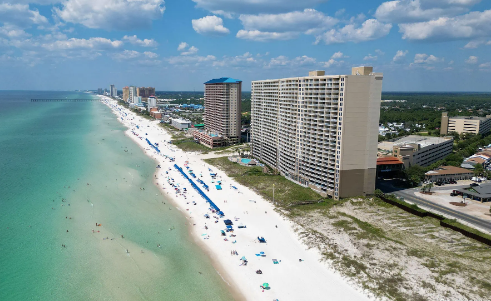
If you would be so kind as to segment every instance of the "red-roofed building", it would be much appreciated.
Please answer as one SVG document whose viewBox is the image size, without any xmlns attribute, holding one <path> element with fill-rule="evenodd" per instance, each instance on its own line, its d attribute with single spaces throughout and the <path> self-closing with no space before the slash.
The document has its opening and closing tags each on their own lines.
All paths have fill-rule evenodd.
<svg viewBox="0 0 491 301">
<path fill-rule="evenodd" d="M 404 168 L 404 164 L 400 159 L 396 157 L 389 156 L 387 157 L 381 157 L 377 158 L 377 177 L 390 178 L 398 177 L 402 176 L 402 175 Z"/>
</svg>

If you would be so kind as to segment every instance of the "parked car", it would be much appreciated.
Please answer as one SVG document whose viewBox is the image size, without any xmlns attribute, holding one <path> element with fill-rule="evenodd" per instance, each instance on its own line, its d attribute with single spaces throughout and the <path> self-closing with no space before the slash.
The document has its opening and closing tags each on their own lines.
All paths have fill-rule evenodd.
<svg viewBox="0 0 491 301">
<path fill-rule="evenodd" d="M 479 184 L 475 183 L 471 183 L 470 186 L 471 187 L 479 186 Z"/>
</svg>

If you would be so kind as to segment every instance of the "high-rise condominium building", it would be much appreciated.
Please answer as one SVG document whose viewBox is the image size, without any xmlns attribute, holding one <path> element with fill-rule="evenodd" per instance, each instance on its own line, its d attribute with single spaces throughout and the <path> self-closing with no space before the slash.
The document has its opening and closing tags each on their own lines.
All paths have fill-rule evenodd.
<svg viewBox="0 0 491 301">
<path fill-rule="evenodd" d="M 440 134 L 445 135 L 451 132 L 456 132 L 460 134 L 464 133 L 483 134 L 488 133 L 491 129 L 491 115 L 487 115 L 486 117 L 466 116 L 461 116 L 449 117 L 447 111 L 442 113 L 441 123 Z"/>
<path fill-rule="evenodd" d="M 233 144 L 240 142 L 241 118 L 241 85 L 242 81 L 230 78 L 220 78 L 218 79 L 213 79 L 205 83 L 205 96 L 204 120 L 205 128 L 204 132 L 196 132 L 195 139 L 200 141 L 200 143 L 212 148 L 218 146 Z"/>
<path fill-rule="evenodd" d="M 129 88 L 130 87 L 126 86 L 124 87 L 123 88 L 123 101 L 128 102 L 129 96 Z"/>
<path fill-rule="evenodd" d="M 137 90 L 135 86 L 130 86 L 129 89 L 129 101 L 127 102 L 131 103 L 135 103 L 135 99 L 138 97 L 137 92 Z"/>
<path fill-rule="evenodd" d="M 375 188 L 378 130 L 383 74 L 373 72 L 373 67 L 354 67 L 351 75 L 325 75 L 325 71 L 311 71 L 309 76 L 256 81 L 252 82 L 252 98 L 251 135 L 253 156 L 269 165 L 291 180 L 318 191 L 322 195 L 329 196 L 336 199 L 373 193 Z"/>
<path fill-rule="evenodd" d="M 138 96 L 140 96 L 144 99 L 146 99 L 151 96 L 154 96 L 155 94 L 155 88 L 153 87 L 141 87 L 137 89 Z"/>
<path fill-rule="evenodd" d="M 117 90 L 115 86 L 116 85 L 110 85 L 110 96 L 113 97 L 117 97 Z"/>
</svg>

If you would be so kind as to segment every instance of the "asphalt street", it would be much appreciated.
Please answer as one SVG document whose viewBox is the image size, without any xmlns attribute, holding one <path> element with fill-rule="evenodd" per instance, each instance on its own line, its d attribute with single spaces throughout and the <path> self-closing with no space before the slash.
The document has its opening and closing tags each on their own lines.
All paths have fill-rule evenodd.
<svg viewBox="0 0 491 301">
<path fill-rule="evenodd" d="M 446 215 L 454 218 L 459 219 L 474 225 L 487 231 L 491 232 L 491 222 L 448 208 L 431 202 L 414 195 L 414 191 L 418 191 L 418 188 L 404 189 L 399 189 L 392 186 L 391 184 L 382 182 L 377 185 L 383 192 L 395 194 L 396 196 L 404 198 L 406 200 L 421 206 L 426 207 L 434 211 L 439 212 Z M 447 190 L 456 189 L 464 187 L 468 187 L 468 185 L 448 185 L 444 186 L 436 186 L 431 190 Z"/>
</svg>

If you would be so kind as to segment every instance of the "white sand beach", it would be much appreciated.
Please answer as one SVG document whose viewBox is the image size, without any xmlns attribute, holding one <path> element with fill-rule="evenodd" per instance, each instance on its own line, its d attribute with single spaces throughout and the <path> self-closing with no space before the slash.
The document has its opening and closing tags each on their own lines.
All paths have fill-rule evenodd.
<svg viewBox="0 0 491 301">
<path fill-rule="evenodd" d="M 369 296 L 360 289 L 353 286 L 325 263 L 321 262 L 321 257 L 317 250 L 308 249 L 306 245 L 302 244 L 294 230 L 294 225 L 274 210 L 274 206 L 251 190 L 237 183 L 220 171 L 204 162 L 199 154 L 186 153 L 169 143 L 171 136 L 154 121 L 147 120 L 120 106 L 112 99 L 102 97 L 104 103 L 110 107 L 124 125 L 128 127 L 126 134 L 139 144 L 146 154 L 157 161 L 161 168 L 156 169 L 156 182 L 168 199 L 173 201 L 176 208 L 184 214 L 189 221 L 190 234 L 210 257 L 216 269 L 231 288 L 238 300 L 372 300 Z M 189 177 L 220 209 L 226 215 L 221 218 L 210 210 L 210 206 L 183 175 L 173 165 L 178 165 Z M 233 222 L 233 232 L 227 232 L 224 237 L 220 231 L 227 229 L 223 221 L 228 219 Z M 146 138 L 160 149 L 160 154 L 147 143 Z M 205 190 L 197 180 L 201 180 L 209 187 L 209 191 Z M 217 181 L 221 181 L 222 190 L 217 190 L 215 186 Z M 269 290 L 260 287 L 265 283 L 269 283 Z M 260 243 L 257 237 L 264 237 L 266 243 Z M 197 178 L 190 176 L 189 170 L 193 171 Z M 214 180 L 209 173 L 217 173 Z M 257 274 L 256 270 L 261 270 L 263 274 Z M 244 265 L 243 257 L 248 261 Z M 181 192 L 176 194 L 176 187 Z M 242 224 L 246 228 L 238 228 Z M 238 255 L 232 255 L 234 250 Z"/>
</svg>

